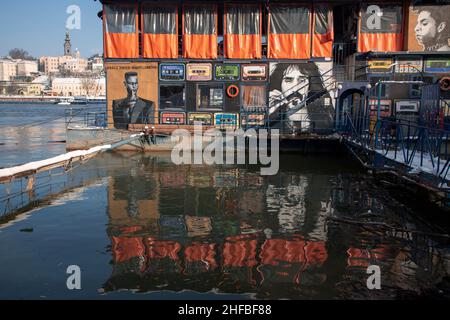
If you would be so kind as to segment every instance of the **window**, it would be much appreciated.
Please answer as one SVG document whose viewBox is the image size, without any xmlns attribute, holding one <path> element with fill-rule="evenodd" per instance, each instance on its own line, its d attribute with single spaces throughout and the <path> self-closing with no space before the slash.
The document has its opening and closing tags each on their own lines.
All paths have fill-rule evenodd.
<svg viewBox="0 0 450 320">
<path fill-rule="evenodd" d="M 217 7 L 213 6 L 204 6 L 186 5 L 184 8 L 184 17 L 185 21 L 184 28 L 184 34 L 208 35 L 212 35 L 216 34 L 217 26 L 216 27 L 217 13 Z"/>
<path fill-rule="evenodd" d="M 230 4 L 226 10 L 227 34 L 252 35 L 257 35 L 261 34 L 260 29 L 260 7 L 257 5 L 235 5 Z"/>
<path fill-rule="evenodd" d="M 266 89 L 264 85 L 242 85 L 241 88 L 242 105 L 243 111 L 258 111 L 265 110 L 267 106 Z"/>
<path fill-rule="evenodd" d="M 270 20 L 270 34 L 309 34 L 310 22 L 310 10 L 308 7 L 298 6 L 294 6 L 290 5 L 288 6 L 276 4 L 270 6 Z"/>
<path fill-rule="evenodd" d="M 105 5 L 106 29 L 106 33 L 136 33 L 136 8 L 133 6 L 107 5 Z"/>
<path fill-rule="evenodd" d="M 223 95 L 224 89 L 223 84 L 220 83 L 216 84 L 197 84 L 196 99 L 197 110 L 223 110 L 224 94 Z"/>
<path fill-rule="evenodd" d="M 160 110 L 185 110 L 185 84 L 166 84 L 160 86 Z"/>
<path fill-rule="evenodd" d="M 177 20 L 176 22 L 177 14 L 177 7 L 173 6 L 168 7 L 162 6 L 143 6 L 143 17 L 144 33 L 153 34 L 176 34 Z"/>
</svg>

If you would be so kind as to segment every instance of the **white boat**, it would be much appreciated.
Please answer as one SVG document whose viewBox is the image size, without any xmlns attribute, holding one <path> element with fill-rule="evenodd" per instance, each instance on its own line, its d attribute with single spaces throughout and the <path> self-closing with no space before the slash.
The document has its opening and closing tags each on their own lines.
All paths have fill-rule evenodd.
<svg viewBox="0 0 450 320">
<path fill-rule="evenodd" d="M 56 104 L 60 105 L 71 105 L 71 101 L 67 99 L 63 99 L 58 103 Z"/>
</svg>

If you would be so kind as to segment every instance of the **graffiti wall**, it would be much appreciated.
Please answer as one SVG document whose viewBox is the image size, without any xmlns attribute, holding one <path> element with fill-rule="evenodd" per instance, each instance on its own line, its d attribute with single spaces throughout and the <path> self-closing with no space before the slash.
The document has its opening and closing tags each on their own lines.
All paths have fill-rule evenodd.
<svg viewBox="0 0 450 320">
<path fill-rule="evenodd" d="M 450 51 L 450 1 L 441 1 L 441 4 L 431 4 L 422 0 L 413 2 L 409 9 L 409 20 L 407 28 L 407 51 Z"/>
<path fill-rule="evenodd" d="M 334 109 L 331 91 L 333 79 L 333 75 L 330 71 L 333 66 L 331 62 L 319 63 L 306 62 L 304 63 L 270 63 L 269 109 L 269 118 L 273 121 L 279 120 L 288 125 L 293 126 L 302 131 L 307 131 L 311 129 L 324 129 L 331 128 L 333 120 Z"/>
<path fill-rule="evenodd" d="M 148 124 L 158 123 L 158 63 L 109 63 L 106 65 L 107 75 L 107 95 L 109 127 L 119 129 L 128 130 Z"/>
</svg>

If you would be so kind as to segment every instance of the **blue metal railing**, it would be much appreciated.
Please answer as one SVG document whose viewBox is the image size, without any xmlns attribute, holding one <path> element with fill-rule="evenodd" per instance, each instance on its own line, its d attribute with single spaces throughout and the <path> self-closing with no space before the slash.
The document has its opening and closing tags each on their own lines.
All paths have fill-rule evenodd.
<svg viewBox="0 0 450 320">
<path fill-rule="evenodd" d="M 374 117 L 354 118 L 351 114 L 345 113 L 345 126 L 341 128 L 340 133 L 347 141 L 355 143 L 365 150 L 374 152 L 390 160 L 393 160 L 404 165 L 412 169 L 419 169 L 437 176 L 445 180 L 449 179 L 448 175 L 450 159 L 449 149 L 450 137 L 450 130 L 420 125 L 416 122 L 399 119 L 380 118 L 378 120 Z"/>
<path fill-rule="evenodd" d="M 107 113 L 104 111 L 97 112 L 91 111 L 84 109 L 74 109 L 70 108 L 65 110 L 65 119 L 66 127 L 72 126 L 95 127 L 99 127 L 106 128 L 108 125 L 107 117 Z"/>
</svg>

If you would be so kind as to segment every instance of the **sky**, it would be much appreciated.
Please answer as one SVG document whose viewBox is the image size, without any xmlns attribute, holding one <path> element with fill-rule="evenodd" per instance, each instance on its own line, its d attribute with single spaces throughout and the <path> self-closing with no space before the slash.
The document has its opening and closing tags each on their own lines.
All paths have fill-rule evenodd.
<svg viewBox="0 0 450 320">
<path fill-rule="evenodd" d="M 13 1 L 0 1 L 0 57 L 7 55 L 11 48 L 21 48 L 27 51 L 34 57 L 63 55 L 64 44 L 67 20 L 74 21 L 66 11 L 69 6 L 74 5 L 80 7 L 80 29 L 68 30 L 71 36 L 72 50 L 78 49 L 83 57 L 88 57 L 94 54 L 103 52 L 102 43 L 102 22 L 96 15 L 101 9 L 100 1 L 88 0 L 17 0 Z"/>
</svg>

